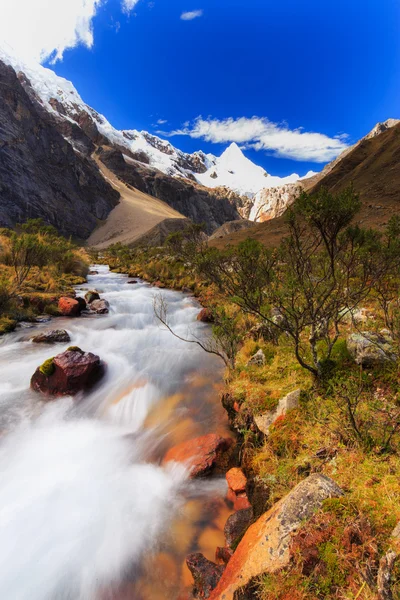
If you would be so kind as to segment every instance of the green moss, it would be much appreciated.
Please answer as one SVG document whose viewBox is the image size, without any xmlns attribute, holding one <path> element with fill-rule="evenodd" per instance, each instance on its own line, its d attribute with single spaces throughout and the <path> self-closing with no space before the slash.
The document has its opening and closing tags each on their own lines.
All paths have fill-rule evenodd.
<svg viewBox="0 0 400 600">
<path fill-rule="evenodd" d="M 61 313 L 56 304 L 50 304 L 45 307 L 44 312 L 45 314 L 56 317 L 61 316 Z"/>
<path fill-rule="evenodd" d="M 80 348 L 77 346 L 71 346 L 67 348 L 67 351 L 76 352 L 80 352 L 82 354 L 85 352 Z"/>
<path fill-rule="evenodd" d="M 40 372 L 47 377 L 49 377 L 53 374 L 55 370 L 54 361 L 54 357 L 47 359 L 39 368 Z"/>
</svg>

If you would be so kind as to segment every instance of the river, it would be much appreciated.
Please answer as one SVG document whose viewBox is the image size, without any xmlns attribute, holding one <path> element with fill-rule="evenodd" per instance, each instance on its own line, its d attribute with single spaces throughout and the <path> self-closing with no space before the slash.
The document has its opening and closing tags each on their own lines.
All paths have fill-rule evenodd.
<svg viewBox="0 0 400 600">
<path fill-rule="evenodd" d="M 10 600 L 174 600 L 186 598 L 191 580 L 184 561 L 187 552 L 200 551 L 213 560 L 216 545 L 224 545 L 222 529 L 229 512 L 223 499 L 226 491 L 223 478 L 190 481 L 184 466 L 174 464 L 161 467 L 161 460 L 166 450 L 179 442 L 211 432 L 227 434 L 227 420 L 218 398 L 223 370 L 218 359 L 205 353 L 196 345 L 182 343 L 158 324 L 153 312 L 153 298 L 160 290 L 142 282 L 130 286 L 126 276 L 109 272 L 108 267 L 97 265 L 98 275 L 89 276 L 86 289 L 97 289 L 110 304 L 110 314 L 71 319 L 58 318 L 31 328 L 22 327 L 0 341 L 0 598 Z M 107 366 L 106 375 L 94 390 L 76 397 L 45 402 L 29 386 L 31 375 L 44 360 L 63 351 L 71 344 L 99 355 Z M 169 307 L 169 321 L 180 335 L 205 335 L 208 326 L 195 321 L 200 307 L 194 299 L 178 292 L 162 290 Z M 29 338 L 41 331 L 64 327 L 71 335 L 71 343 L 53 346 L 32 343 Z"/>
</svg>

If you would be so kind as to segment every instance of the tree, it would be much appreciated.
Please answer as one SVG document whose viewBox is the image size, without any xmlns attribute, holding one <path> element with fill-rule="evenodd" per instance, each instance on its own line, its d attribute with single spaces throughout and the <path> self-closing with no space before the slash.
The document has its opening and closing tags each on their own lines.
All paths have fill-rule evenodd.
<svg viewBox="0 0 400 600">
<path fill-rule="evenodd" d="M 16 291 L 19 290 L 31 271 L 32 267 L 37 266 L 44 266 L 48 259 L 48 255 L 46 251 L 46 247 L 41 241 L 37 235 L 28 233 L 23 233 L 19 235 L 13 231 L 10 237 L 10 246 L 9 250 L 11 266 L 13 267 L 15 275 L 15 283 Z"/>
<path fill-rule="evenodd" d="M 233 248 L 221 252 L 213 248 L 207 249 L 197 257 L 196 266 L 200 274 L 214 284 L 229 298 L 245 312 L 255 315 L 262 321 L 286 334 L 292 342 L 295 355 L 300 365 L 318 378 L 322 377 L 340 333 L 340 324 L 370 294 L 375 282 L 385 271 L 385 264 L 378 259 L 380 246 L 379 235 L 349 225 L 360 205 L 358 197 L 351 187 L 339 194 L 333 195 L 323 189 L 314 196 L 303 193 L 285 218 L 290 232 L 277 250 L 271 251 L 255 240 L 249 239 Z"/>
</svg>

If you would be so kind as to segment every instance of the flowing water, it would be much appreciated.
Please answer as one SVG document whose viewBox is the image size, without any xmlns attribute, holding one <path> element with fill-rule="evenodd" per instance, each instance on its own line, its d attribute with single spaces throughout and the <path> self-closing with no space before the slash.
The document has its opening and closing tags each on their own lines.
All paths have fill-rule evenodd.
<svg viewBox="0 0 400 600">
<path fill-rule="evenodd" d="M 30 329 L 24 327 L 2 339 L 0 346 L 0 598 L 10 600 L 159 600 L 185 598 L 185 590 L 191 581 L 183 560 L 188 551 L 199 550 L 212 560 L 216 545 L 223 545 L 222 526 L 229 512 L 224 501 L 225 486 L 223 478 L 192 482 L 183 466 L 175 464 L 160 466 L 166 449 L 180 442 L 209 432 L 226 433 L 226 419 L 218 399 L 218 386 L 221 382 L 221 366 L 217 359 L 204 353 L 198 346 L 181 342 L 158 324 L 153 312 L 153 298 L 159 291 L 144 283 L 128 285 L 126 276 L 110 273 L 107 267 L 98 266 L 98 275 L 89 276 L 88 288 L 96 288 L 110 303 L 110 314 L 76 319 L 60 318 Z M 30 378 L 38 365 L 51 356 L 63 351 L 71 344 L 99 355 L 107 366 L 106 375 L 94 390 L 76 397 L 46 402 L 29 388 Z M 178 334 L 203 336 L 208 327 L 195 320 L 200 307 L 193 299 L 178 292 L 162 291 L 169 307 L 169 321 Z M 53 346 L 31 343 L 30 338 L 41 331 L 65 327 L 71 336 L 71 343 Z"/>
</svg>

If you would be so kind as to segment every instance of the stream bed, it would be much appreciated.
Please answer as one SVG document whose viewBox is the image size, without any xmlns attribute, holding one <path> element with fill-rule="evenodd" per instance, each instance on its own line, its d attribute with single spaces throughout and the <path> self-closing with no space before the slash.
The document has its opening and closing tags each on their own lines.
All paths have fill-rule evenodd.
<svg viewBox="0 0 400 600">
<path fill-rule="evenodd" d="M 184 558 L 191 551 L 200 551 L 213 561 L 216 545 L 224 546 L 223 526 L 230 512 L 224 500 L 226 485 L 223 477 L 191 481 L 184 466 L 172 463 L 164 467 L 160 463 L 166 451 L 178 443 L 208 433 L 227 434 L 227 419 L 219 400 L 219 388 L 222 382 L 222 367 L 218 358 L 206 354 L 198 346 L 180 341 L 158 324 L 153 311 L 153 299 L 161 291 L 142 282 L 130 285 L 126 276 L 112 273 L 104 266 L 94 266 L 99 274 L 90 276 L 83 289 L 97 289 L 110 304 L 110 314 L 57 319 L 32 327 L 22 327 L 0 340 L 0 598 L 18 600 L 174 600 L 185 599 L 192 580 Z M 74 398 L 66 397 L 47 402 L 29 388 L 31 375 L 44 360 L 65 350 L 71 344 L 98 355 L 107 365 L 105 376 L 95 388 Z M 193 298 L 178 292 L 162 290 L 169 309 L 169 322 L 179 335 L 206 335 L 208 326 L 195 321 L 200 307 Z M 55 328 L 66 328 L 72 342 L 53 345 L 31 343 L 31 336 Z"/>
</svg>

